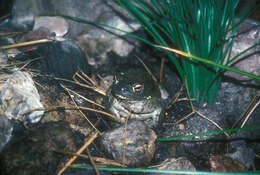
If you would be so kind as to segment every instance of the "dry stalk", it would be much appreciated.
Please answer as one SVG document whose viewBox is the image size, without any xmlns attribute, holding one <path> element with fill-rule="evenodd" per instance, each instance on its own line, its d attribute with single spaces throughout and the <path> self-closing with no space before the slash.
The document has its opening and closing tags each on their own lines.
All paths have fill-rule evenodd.
<svg viewBox="0 0 260 175">
<path fill-rule="evenodd" d="M 104 106 L 99 104 L 94 101 L 87 98 L 81 95 L 70 89 L 69 89 L 64 85 L 60 84 L 62 88 L 63 87 L 70 95 L 71 93 L 80 97 L 86 101 L 97 106 L 103 108 L 101 109 L 105 109 L 105 107 Z"/>
<path fill-rule="evenodd" d="M 124 145 L 122 146 L 124 146 L 123 150 L 124 148 L 123 155 L 123 160 L 122 158 L 123 162 L 122 160 L 124 166 L 125 164 L 126 158 L 125 160 L 126 152 L 126 147 L 127 133 L 127 129 L 128 121 L 130 116 L 128 116 L 125 121 L 124 132 Z"/>
<path fill-rule="evenodd" d="M 96 82 L 97 81 L 92 80 L 92 79 L 82 72 L 81 73 L 80 75 L 77 71 L 73 77 L 73 79 L 77 85 L 90 89 L 91 89 L 96 92 L 104 96 L 106 96 L 106 92 L 101 88 L 100 88 Z M 81 83 L 75 78 L 78 78 L 86 83 L 86 84 Z"/>
<path fill-rule="evenodd" d="M 164 56 L 161 60 L 160 74 L 160 78 L 159 82 L 162 83 L 163 81 L 163 76 L 164 68 L 165 60 Z"/>
<path fill-rule="evenodd" d="M 111 166 L 126 167 L 126 166 L 117 162 L 113 160 L 99 157 L 92 157 L 92 158 L 96 163 L 97 164 L 102 164 L 104 166 Z M 79 154 L 71 152 L 66 152 L 58 150 L 55 150 L 55 152 L 69 155 L 76 156 L 87 159 L 89 159 L 89 156 L 83 154 Z"/>
<path fill-rule="evenodd" d="M 245 124 L 249 119 L 249 118 L 252 114 L 253 112 L 257 107 L 260 103 L 260 99 L 253 107 L 249 112 L 245 119 L 241 125 L 241 128 L 243 128 Z"/>
<path fill-rule="evenodd" d="M 146 65 L 140 58 L 136 56 L 138 60 L 139 60 L 146 70 L 151 76 L 154 81 L 157 82 L 158 82 L 158 81 L 155 76 L 154 76 L 150 70 Z"/>
<path fill-rule="evenodd" d="M 44 43 L 51 42 L 54 40 L 52 39 L 42 39 L 40 40 L 31 41 L 20 43 L 10 45 L 2 46 L 1 45 L 0 49 L 8 49 L 21 47 L 30 46 L 32 45 Z"/>
<path fill-rule="evenodd" d="M 54 106 L 50 107 L 42 108 L 37 108 L 26 111 L 21 115 L 25 115 L 28 114 L 34 111 L 43 111 L 47 112 L 49 111 L 66 110 L 81 110 L 79 109 L 84 110 L 91 111 L 95 112 L 100 113 L 113 119 L 117 121 L 117 122 L 124 123 L 124 121 L 111 114 L 104 111 L 94 109 L 85 107 L 78 106 L 74 107 L 76 106 Z"/>
<path fill-rule="evenodd" d="M 86 147 L 87 153 L 89 157 L 91 164 L 93 167 L 95 171 L 96 175 L 100 175 L 100 173 L 96 166 L 96 165 L 92 157 L 88 148 L 89 147 Z"/>
<path fill-rule="evenodd" d="M 171 102 L 168 106 L 168 109 L 170 109 L 173 105 L 174 104 L 178 101 L 179 98 L 182 93 L 183 89 L 183 85 L 176 94 L 174 98 L 173 98 Z"/>
<path fill-rule="evenodd" d="M 246 114 L 246 117 L 244 121 L 243 123 L 242 121 L 241 128 L 242 128 L 248 119 L 249 117 L 259 104 L 260 99 L 258 102 L 256 102 L 257 100 L 260 96 L 258 93 L 257 95 L 255 95 L 248 105 L 247 104 L 246 110 L 242 113 L 237 121 L 233 124 L 232 128 L 234 128 L 244 117 Z"/>
<path fill-rule="evenodd" d="M 72 97 L 71 92 L 73 93 L 77 93 L 73 91 L 64 86 L 65 85 L 60 84 L 61 86 L 62 87 L 66 90 L 71 98 L 72 102 L 73 100 L 74 105 L 78 107 L 78 106 L 75 101 Z M 100 134 L 100 132 L 92 123 L 81 110 L 79 110 L 80 114 L 84 117 L 91 126 Z"/>
<path fill-rule="evenodd" d="M 205 116 L 196 110 L 195 109 L 193 105 L 191 98 L 190 100 L 190 95 L 188 89 L 187 79 L 185 77 L 185 85 L 187 93 L 187 94 L 191 108 L 192 108 L 192 112 L 182 118 L 175 123 L 176 124 L 178 124 L 190 117 L 192 115 L 196 113 L 201 117 L 207 120 L 217 127 L 219 130 L 223 130 L 224 129 L 220 127 L 217 123 L 210 119 Z M 229 136 L 229 134 L 225 132 L 224 133 L 228 138 Z M 167 125 L 169 125 L 168 123 Z"/>
</svg>

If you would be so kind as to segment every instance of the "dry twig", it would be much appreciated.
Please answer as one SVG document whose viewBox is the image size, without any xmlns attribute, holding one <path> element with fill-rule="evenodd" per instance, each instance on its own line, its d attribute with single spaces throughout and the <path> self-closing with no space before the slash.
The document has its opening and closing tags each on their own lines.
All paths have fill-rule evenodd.
<svg viewBox="0 0 260 175">
<path fill-rule="evenodd" d="M 73 79 L 77 85 L 90 89 L 91 89 L 96 92 L 104 96 L 106 96 L 106 92 L 101 88 L 98 85 L 95 80 L 93 80 L 88 76 L 82 72 L 81 73 L 80 75 L 77 71 L 73 77 Z M 86 84 L 81 83 L 75 78 L 78 78 L 86 83 Z"/>
<path fill-rule="evenodd" d="M 124 123 L 124 121 L 111 114 L 104 111 L 94 109 L 85 107 L 78 106 L 74 107 L 76 106 L 54 106 L 50 107 L 42 108 L 37 108 L 26 111 L 21 115 L 25 115 L 28 114 L 34 111 L 47 111 L 45 112 L 49 111 L 62 110 L 81 110 L 79 109 L 84 110 L 91 111 L 95 112 L 100 113 L 113 119 L 121 123 Z"/>
<path fill-rule="evenodd" d="M 117 162 L 113 160 L 99 157 L 92 157 L 92 159 L 97 163 L 95 164 L 99 164 L 103 166 L 111 166 L 126 167 L 126 166 Z M 55 150 L 55 152 L 65 154 L 79 157 L 87 159 L 89 159 L 89 156 L 83 154 L 79 154 L 71 152 L 67 152 L 66 150 L 66 152 L 58 150 Z"/>
<path fill-rule="evenodd" d="M 77 152 L 77 154 L 81 154 L 97 137 L 98 136 L 98 132 L 95 132 L 87 141 Z M 58 175 L 64 174 L 63 173 L 77 158 L 77 156 L 73 156 L 65 165 L 57 174 Z"/>
<path fill-rule="evenodd" d="M 160 74 L 160 78 L 159 82 L 162 83 L 163 81 L 163 76 L 164 68 L 165 60 L 164 56 L 161 60 Z"/>
<path fill-rule="evenodd" d="M 157 82 L 158 82 L 158 81 L 155 76 L 154 76 L 150 70 L 140 58 L 136 56 L 138 60 L 139 60 L 146 70 L 151 76 L 154 81 Z"/>
<path fill-rule="evenodd" d="M 81 110 L 79 110 L 80 114 L 84 117 L 91 126 L 100 134 L 100 132 L 92 123 Z M 61 86 L 62 87 L 67 91 L 70 96 L 72 101 L 73 101 L 74 105 L 78 107 L 78 106 L 72 97 L 71 93 L 69 92 L 75 93 L 77 93 L 73 91 L 64 86 L 65 85 L 60 84 Z"/>
<path fill-rule="evenodd" d="M 93 167 L 95 171 L 96 175 L 100 175 L 99 171 L 96 166 L 95 162 L 94 162 L 89 150 L 88 147 L 86 147 L 87 153 L 89 157 L 91 164 Z"/>
</svg>

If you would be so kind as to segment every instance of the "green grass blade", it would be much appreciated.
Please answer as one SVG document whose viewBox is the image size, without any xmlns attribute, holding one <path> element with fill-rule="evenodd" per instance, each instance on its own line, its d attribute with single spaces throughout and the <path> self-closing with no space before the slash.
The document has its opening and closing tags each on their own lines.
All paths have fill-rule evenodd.
<svg viewBox="0 0 260 175">
<path fill-rule="evenodd" d="M 219 134 L 232 132 L 243 131 L 255 130 L 260 129 L 260 125 L 256 125 L 258 126 L 253 126 L 241 128 L 237 128 L 221 130 L 213 131 L 209 132 L 205 132 L 201 133 L 188 135 L 184 136 L 171 137 L 165 138 L 158 138 L 156 141 L 160 142 L 169 141 L 182 140 L 188 138 L 193 138 L 198 137 L 211 135 L 215 135 Z"/>
<path fill-rule="evenodd" d="M 177 53 L 186 57 L 191 58 L 195 60 L 200 61 L 207 64 L 217 67 L 221 68 L 222 69 L 234 72 L 239 74 L 244 75 L 248 77 L 253 78 L 259 80 L 260 80 L 260 76 L 259 76 L 246 72 L 230 67 L 216 63 L 207 59 L 201 58 L 184 52 L 177 50 L 161 46 L 156 45 L 158 46 L 157 47 L 170 51 Z"/>
<path fill-rule="evenodd" d="M 149 168 L 143 169 L 145 168 L 125 168 L 107 167 L 99 167 L 97 166 L 96 168 L 101 171 L 117 172 L 121 172 L 138 173 L 154 173 L 173 174 L 179 174 L 204 175 L 247 175 L 249 174 L 256 175 L 260 173 L 260 171 L 256 171 L 240 172 L 233 173 L 229 172 L 230 173 L 224 172 L 214 172 L 196 171 L 178 170 L 162 170 Z M 72 165 L 71 168 L 78 169 L 94 170 L 92 166 L 86 166 Z"/>
</svg>

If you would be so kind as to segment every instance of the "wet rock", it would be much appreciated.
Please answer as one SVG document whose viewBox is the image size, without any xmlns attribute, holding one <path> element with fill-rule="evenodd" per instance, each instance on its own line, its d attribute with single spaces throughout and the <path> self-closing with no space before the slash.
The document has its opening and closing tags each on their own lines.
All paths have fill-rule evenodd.
<svg viewBox="0 0 260 175">
<path fill-rule="evenodd" d="M 39 54 L 42 56 L 46 57 L 48 66 L 48 71 L 54 73 L 55 76 L 61 78 L 72 79 L 73 75 L 78 71 L 81 70 L 85 72 L 86 72 L 87 68 L 87 65 L 84 53 L 81 50 L 78 46 L 76 42 L 69 40 L 68 40 L 61 42 L 57 42 L 47 43 L 39 49 Z"/>
<path fill-rule="evenodd" d="M 65 161 L 66 156 L 56 153 L 55 150 L 66 151 L 72 152 L 76 150 L 74 136 L 71 129 L 67 123 L 61 121 L 59 122 L 50 122 L 42 124 L 29 130 L 25 131 L 24 135 L 20 135 L 18 140 L 12 141 L 6 146 L 1 155 L 1 169 L 4 174 L 15 175 L 15 174 L 26 175 L 31 175 L 40 174 L 44 175 L 51 174 L 57 174 L 58 169 L 61 168 L 61 164 Z"/>
<path fill-rule="evenodd" d="M 183 157 L 178 157 L 180 158 L 173 158 L 167 159 L 160 164 L 161 165 L 152 166 L 152 168 L 155 168 L 161 170 L 177 170 L 196 171 L 196 168 L 194 166 L 187 158 Z M 160 175 L 168 174 L 168 173 L 164 173 L 160 174 L 161 173 L 155 173 L 157 174 Z M 170 173 L 169 174 L 170 175 L 175 175 L 174 173 Z M 151 175 L 155 175 L 156 174 L 152 172 Z"/>
<path fill-rule="evenodd" d="M 69 28 L 68 24 L 65 19 L 60 17 L 55 17 L 41 16 L 39 17 L 35 17 L 35 23 L 33 29 L 34 30 L 36 30 L 42 27 L 43 27 L 47 28 L 50 32 L 51 33 L 55 33 L 55 35 L 59 37 L 63 36 L 68 33 Z"/>
<path fill-rule="evenodd" d="M 37 108 L 42 108 L 43 106 L 40 101 L 40 97 L 32 79 L 29 73 L 20 71 L 16 71 L 18 72 L 13 73 L 5 83 L 2 88 L 0 96 L 0 102 L 1 100 L 0 109 L 0 113 L 3 115 L 7 116 L 8 119 L 15 119 L 23 121 L 30 123 L 34 123 L 38 122 L 41 118 L 43 114 L 43 111 L 34 111 L 27 115 L 23 116 L 21 115 L 28 110 L 34 109 Z"/>
<path fill-rule="evenodd" d="M 10 140 L 12 135 L 13 127 L 11 123 L 7 118 L 6 116 L 0 116 L 0 153 L 4 147 L 9 141 Z"/>
<path fill-rule="evenodd" d="M 210 165 L 211 169 L 211 171 L 216 172 L 238 172 L 247 171 L 247 168 L 240 162 L 229 157 L 226 157 L 222 155 L 212 155 L 209 160 Z"/>
<path fill-rule="evenodd" d="M 137 121 L 133 120 L 128 122 L 126 132 L 126 138 L 124 133 L 125 127 L 124 125 L 111 131 L 107 132 L 102 136 L 101 140 L 101 144 L 104 148 L 113 158 L 115 160 L 130 166 L 138 167 L 139 166 L 148 165 L 151 161 L 153 157 L 155 149 L 155 145 L 154 142 L 157 137 L 154 131 L 152 130 L 141 121 Z M 124 158 L 124 154 L 125 156 L 125 161 Z"/>
<path fill-rule="evenodd" d="M 251 20 L 252 19 L 247 19 L 239 26 L 237 32 L 237 36 L 235 37 L 233 47 L 232 46 L 231 58 L 236 55 L 240 53 L 246 49 L 252 46 L 260 41 L 260 29 L 259 22 Z M 260 47 L 258 44 L 258 46 L 248 52 L 247 52 L 236 59 L 236 62 L 234 62 L 234 67 L 240 70 L 242 70 L 253 74 L 260 75 L 260 64 L 259 55 L 260 57 L 259 51 Z M 245 80 L 252 79 L 247 77 L 236 73 L 231 72 L 227 72 L 224 74 L 235 78 L 239 80 Z"/>
</svg>

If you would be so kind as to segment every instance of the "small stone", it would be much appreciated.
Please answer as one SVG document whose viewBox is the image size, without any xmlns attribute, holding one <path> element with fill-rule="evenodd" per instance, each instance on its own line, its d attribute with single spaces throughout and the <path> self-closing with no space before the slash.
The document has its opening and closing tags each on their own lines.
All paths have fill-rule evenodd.
<svg viewBox="0 0 260 175">
<path fill-rule="evenodd" d="M 101 139 L 101 143 L 105 150 L 111 155 L 112 155 L 113 159 L 117 161 L 125 164 L 128 166 L 132 166 L 136 167 L 146 165 L 150 163 L 153 157 L 155 150 L 155 141 L 157 137 L 154 131 L 144 124 L 144 122 L 140 121 L 133 120 L 128 122 L 125 136 L 125 125 L 120 126 L 120 127 L 108 132 L 103 135 Z"/>
<path fill-rule="evenodd" d="M 14 119 L 23 121 L 31 123 L 35 123 L 39 121 L 43 115 L 43 111 L 34 111 L 27 115 L 23 116 L 22 114 L 27 111 L 30 110 L 37 108 L 43 108 L 43 106 L 41 102 L 40 101 L 40 97 L 32 79 L 29 73 L 20 71 L 16 71 L 18 72 L 13 73 L 5 83 L 3 86 L 1 90 L 0 99 L 0 113 L 1 115 L 5 115 L 8 119 Z"/>
<path fill-rule="evenodd" d="M 174 158 L 167 159 L 160 164 L 161 165 L 153 166 L 152 168 L 154 167 L 161 170 L 182 170 L 186 171 L 184 170 L 191 171 L 196 171 L 196 168 L 194 166 L 187 158 L 183 157 L 180 157 L 176 159 Z M 167 175 L 167 172 L 166 174 L 164 173 L 162 174 L 158 173 L 160 174 L 155 173 L 158 175 Z M 169 173 L 169 175 L 176 175 L 173 173 Z M 155 175 L 153 172 L 151 175 Z"/>
<path fill-rule="evenodd" d="M 209 164 L 210 162 L 211 171 L 216 172 L 236 172 L 247 171 L 247 168 L 240 162 L 229 157 L 228 157 L 221 155 L 212 155 L 211 157 L 210 155 Z"/>
</svg>

